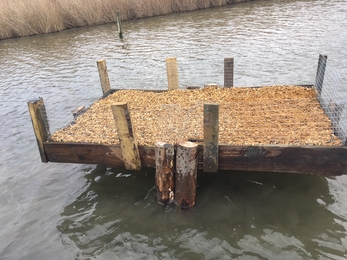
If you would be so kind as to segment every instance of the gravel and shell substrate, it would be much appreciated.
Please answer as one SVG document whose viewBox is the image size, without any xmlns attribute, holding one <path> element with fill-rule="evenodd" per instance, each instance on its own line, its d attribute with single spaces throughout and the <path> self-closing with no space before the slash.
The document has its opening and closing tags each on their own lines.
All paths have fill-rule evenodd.
<svg viewBox="0 0 347 260">
<path fill-rule="evenodd" d="M 105 98 L 98 101 L 91 106 L 86 113 L 78 117 L 75 123 L 55 132 L 51 137 L 52 141 L 59 142 L 74 142 L 112 144 L 119 144 L 119 141 L 111 107 L 115 102 L 128 102 L 134 132 L 139 145 L 152 145 L 157 141 L 175 143 L 180 140 L 203 141 L 203 109 L 204 103 L 219 103 L 219 143 L 234 145 L 258 145 L 265 144 L 341 146 L 341 141 L 333 132 L 331 122 L 321 107 L 316 97 L 315 88 L 292 86 L 271 86 L 257 88 L 231 88 L 209 87 L 203 89 L 185 90 L 176 90 L 164 92 L 154 92 L 135 90 L 119 90 Z"/>
</svg>

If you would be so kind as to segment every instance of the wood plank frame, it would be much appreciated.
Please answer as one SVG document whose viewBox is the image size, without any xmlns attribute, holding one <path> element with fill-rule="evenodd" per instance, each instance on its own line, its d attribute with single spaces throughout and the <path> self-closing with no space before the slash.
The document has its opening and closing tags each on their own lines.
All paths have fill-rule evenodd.
<svg viewBox="0 0 347 260">
<path fill-rule="evenodd" d="M 225 170 L 256 171 L 292 173 L 304 173 L 331 176 L 347 174 L 347 147 L 343 146 L 333 147 L 319 146 L 236 146 L 221 144 L 219 146 L 219 155 L 218 170 Z M 44 142 L 43 146 L 49 162 L 70 163 L 95 164 L 102 164 L 111 167 L 124 167 L 122 152 L 120 145 L 108 145 L 84 143 L 68 143 Z M 155 168 L 155 146 L 138 146 L 142 167 L 146 167 Z M 203 170 L 203 145 L 199 143 L 198 150 L 198 168 Z"/>
</svg>

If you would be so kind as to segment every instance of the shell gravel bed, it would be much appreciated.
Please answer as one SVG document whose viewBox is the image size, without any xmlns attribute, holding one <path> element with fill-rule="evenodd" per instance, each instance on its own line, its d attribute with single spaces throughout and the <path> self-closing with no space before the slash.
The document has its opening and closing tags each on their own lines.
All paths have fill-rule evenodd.
<svg viewBox="0 0 347 260">
<path fill-rule="evenodd" d="M 128 102 L 134 133 L 139 145 L 153 145 L 157 141 L 175 143 L 180 140 L 203 141 L 203 111 L 204 103 L 214 103 L 219 104 L 219 143 L 234 145 L 261 145 L 270 144 L 293 145 L 312 145 L 335 146 L 341 145 L 341 141 L 333 132 L 331 122 L 320 105 L 316 97 L 315 88 L 295 86 L 269 86 L 257 88 L 232 88 L 210 87 L 202 89 L 165 91 L 166 92 L 153 92 L 137 90 L 120 90 L 115 92 L 107 97 L 96 102 L 82 115 L 77 118 L 75 123 L 57 131 L 51 137 L 51 141 L 58 142 L 67 142 L 113 144 L 119 144 L 119 141 L 111 107 L 115 102 Z"/>
</svg>

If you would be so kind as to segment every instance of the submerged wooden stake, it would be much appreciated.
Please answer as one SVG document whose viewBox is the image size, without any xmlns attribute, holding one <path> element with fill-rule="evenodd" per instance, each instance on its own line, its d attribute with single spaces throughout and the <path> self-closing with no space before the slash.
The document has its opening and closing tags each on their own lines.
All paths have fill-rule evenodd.
<svg viewBox="0 0 347 260">
<path fill-rule="evenodd" d="M 204 160 L 204 172 L 218 172 L 218 154 L 219 132 L 219 104 L 204 104 L 204 156 L 203 154 Z"/>
<path fill-rule="evenodd" d="M 157 198 L 157 202 L 164 205 L 174 202 L 174 145 L 163 142 L 156 142 L 155 147 L 155 154 L 156 174 Z"/>
<path fill-rule="evenodd" d="M 141 169 L 141 163 L 140 156 L 136 140 L 133 131 L 130 115 L 127 105 L 127 103 L 123 102 L 118 102 L 111 106 L 119 138 L 123 157 L 124 164 L 126 169 L 131 170 L 137 170 Z"/>
<path fill-rule="evenodd" d="M 179 88 L 178 75 L 178 71 L 176 58 L 174 57 L 170 57 L 166 59 L 167 78 L 168 84 L 168 89 L 170 90 L 174 90 Z"/>
<path fill-rule="evenodd" d="M 198 144 L 192 142 L 186 141 L 182 141 L 177 143 L 176 154 L 176 164 L 175 187 L 175 200 L 176 204 L 182 208 L 189 208 L 195 204 L 197 178 L 198 158 L 197 154 L 198 150 Z"/>
<path fill-rule="evenodd" d="M 121 11 L 117 10 L 117 22 L 119 37 L 121 38 L 123 37 L 122 32 L 121 19 L 120 12 Z"/>
<path fill-rule="evenodd" d="M 229 57 L 224 59 L 224 87 L 229 87 L 227 88 L 233 87 L 234 82 L 234 59 L 233 57 Z"/>
<path fill-rule="evenodd" d="M 100 80 L 103 94 L 104 96 L 108 94 L 110 91 L 111 90 L 110 83 L 108 75 L 106 63 L 105 59 L 102 59 L 97 61 L 97 64 L 99 75 Z"/>
<path fill-rule="evenodd" d="M 41 159 L 42 162 L 47 162 L 49 161 L 44 149 L 43 143 L 46 142 L 50 134 L 48 122 L 44 102 L 42 98 L 37 99 L 39 100 L 30 101 L 27 103 L 28 105 L 30 115 L 38 146 Z"/>
</svg>

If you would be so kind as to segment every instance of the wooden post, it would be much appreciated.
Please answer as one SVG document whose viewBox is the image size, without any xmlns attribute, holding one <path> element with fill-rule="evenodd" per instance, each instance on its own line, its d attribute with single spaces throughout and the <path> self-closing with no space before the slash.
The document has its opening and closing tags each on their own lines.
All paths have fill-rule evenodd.
<svg viewBox="0 0 347 260">
<path fill-rule="evenodd" d="M 97 64 L 99 75 L 100 80 L 103 94 L 105 96 L 108 94 L 111 89 L 109 79 L 107 70 L 106 63 L 105 59 L 102 59 L 97 61 Z"/>
<path fill-rule="evenodd" d="M 227 88 L 233 87 L 234 83 L 234 59 L 233 57 L 229 57 L 224 59 L 224 87 L 229 87 Z"/>
<path fill-rule="evenodd" d="M 156 142 L 155 147 L 155 156 L 156 170 L 156 174 L 155 179 L 156 177 L 157 195 L 157 203 L 164 205 L 174 202 L 174 145 L 163 142 Z"/>
<path fill-rule="evenodd" d="M 219 126 L 219 104 L 204 104 L 204 151 L 203 155 L 204 159 L 204 172 L 218 172 L 218 160 Z"/>
<path fill-rule="evenodd" d="M 327 55 L 324 55 L 320 54 L 319 57 L 317 69 L 315 82 L 315 86 L 319 94 L 320 96 L 322 91 L 323 85 L 325 72 L 327 60 Z"/>
<path fill-rule="evenodd" d="M 182 141 L 177 143 L 176 154 L 176 164 L 175 187 L 175 200 L 176 204 L 183 208 L 187 208 L 193 206 L 195 203 L 196 190 L 197 180 L 197 175 L 198 159 L 197 161 L 198 144 L 187 141 Z"/>
<path fill-rule="evenodd" d="M 47 141 L 50 134 L 49 128 L 46 111 L 42 97 L 37 100 L 27 102 L 28 106 L 30 115 L 38 146 L 41 159 L 41 161 L 46 163 L 49 161 L 44 149 L 43 143 Z"/>
<path fill-rule="evenodd" d="M 136 140 L 134 134 L 129 111 L 127 105 L 127 103 L 123 102 L 118 102 L 111 106 L 116 126 L 122 152 L 124 164 L 126 169 L 131 170 L 137 170 L 141 169 L 141 163 L 140 156 Z"/>
<path fill-rule="evenodd" d="M 123 38 L 122 33 L 121 19 L 120 12 L 121 11 L 117 10 L 117 24 L 119 36 L 121 38 Z"/>
<path fill-rule="evenodd" d="M 178 71 L 176 58 L 174 57 L 170 57 L 166 59 L 167 78 L 168 82 L 168 89 L 170 90 L 174 90 L 179 88 L 178 75 Z"/>
</svg>

